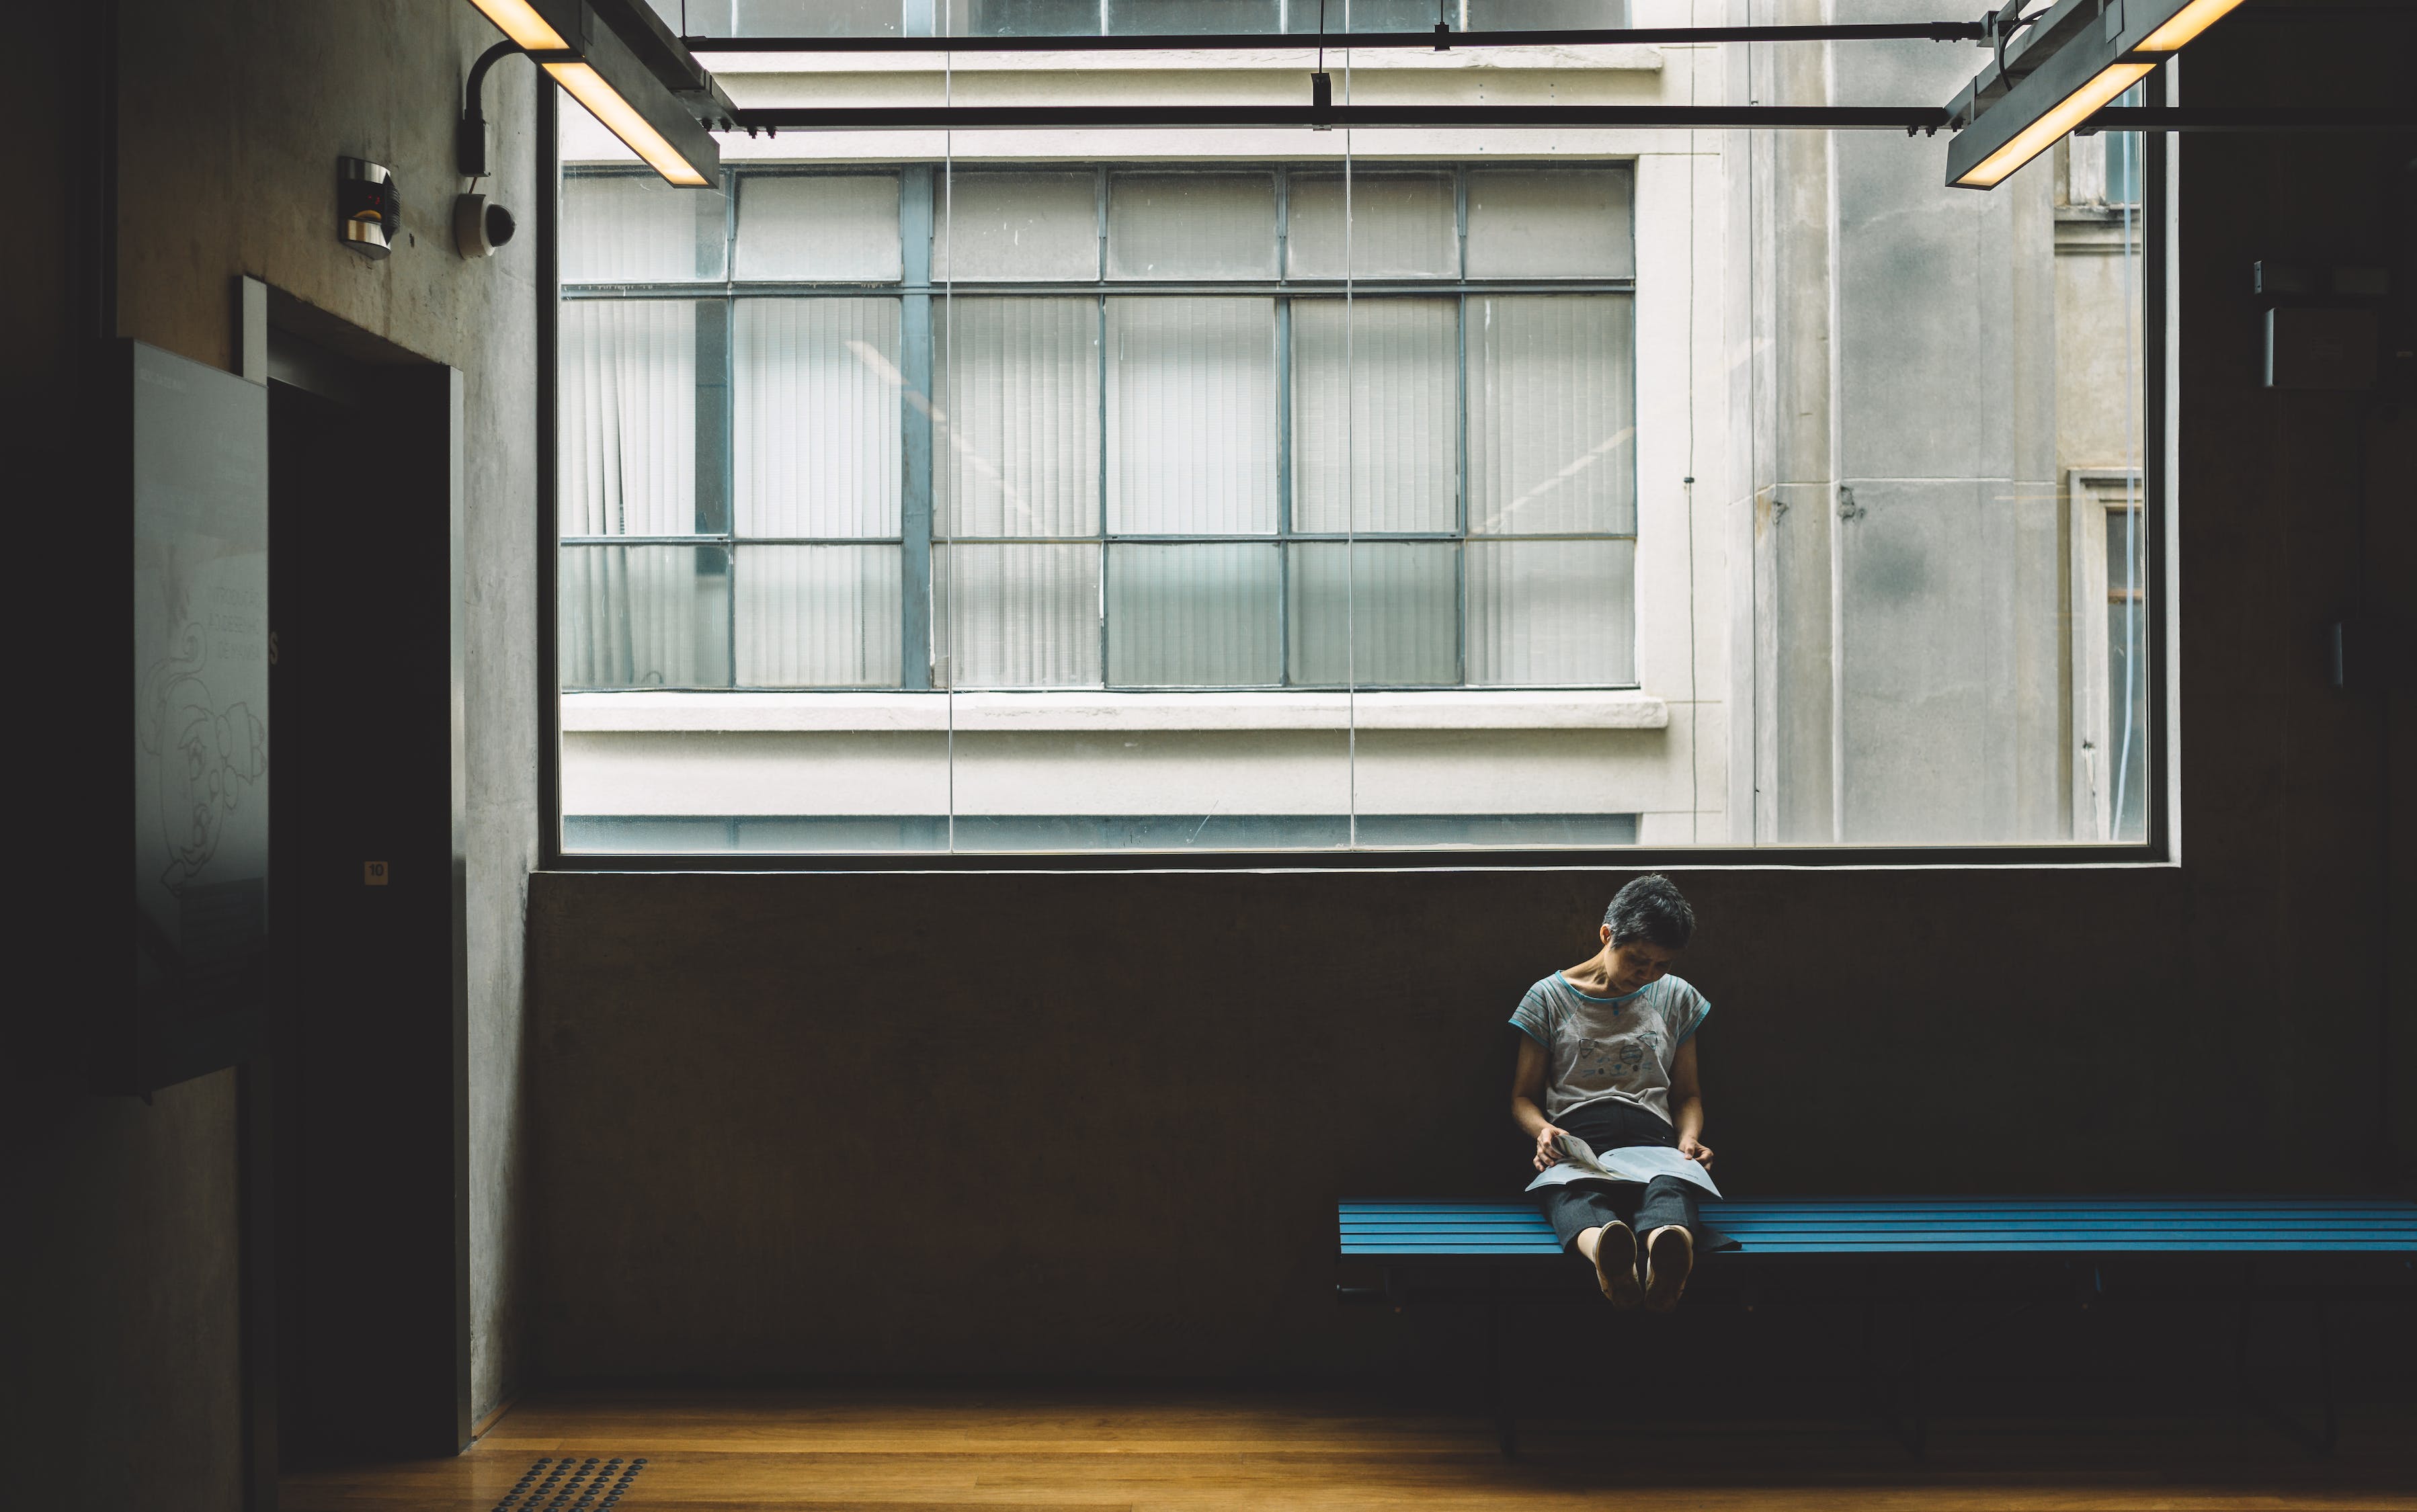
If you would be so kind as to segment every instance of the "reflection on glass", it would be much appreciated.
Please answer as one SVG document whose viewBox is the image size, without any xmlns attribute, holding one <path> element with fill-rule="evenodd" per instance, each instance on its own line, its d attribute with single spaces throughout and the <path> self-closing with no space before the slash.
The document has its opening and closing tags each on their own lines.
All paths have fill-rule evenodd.
<svg viewBox="0 0 2417 1512">
<path fill-rule="evenodd" d="M 1539 30 L 1624 27 L 1631 24 L 1629 0 L 1466 0 L 1468 30 Z"/>
<path fill-rule="evenodd" d="M 1109 681 L 1116 687 L 1238 688 L 1273 686 L 1282 680 L 1279 607 L 1280 574 L 1279 549 L 1271 543 L 1204 543 L 1196 544 L 1117 544 L 1109 548 L 1107 594 Z"/>
<path fill-rule="evenodd" d="M 1289 175 L 1285 249 L 1287 275 L 1294 279 L 1338 279 L 1453 278 L 1460 268 L 1453 177 L 1447 174 L 1389 174 L 1361 172 L 1353 174 L 1346 188 L 1343 174 L 1298 172 Z"/>
<path fill-rule="evenodd" d="M 1291 683 L 1308 687 L 1441 687 L 1459 683 L 1458 550 L 1452 542 L 1304 542 L 1289 547 L 1288 588 Z"/>
<path fill-rule="evenodd" d="M 1633 172 L 1623 166 L 1589 170 L 1473 169 L 1467 174 L 1467 270 L 1472 279 L 1623 278 L 1634 276 Z"/>
<path fill-rule="evenodd" d="M 1272 299 L 1216 297 L 1112 298 L 1107 305 L 1109 491 L 1107 499 L 1108 529 L 1117 535 L 1273 533 L 1277 524 L 1275 317 Z"/>
<path fill-rule="evenodd" d="M 934 548 L 934 593 L 942 643 L 950 648 L 941 683 L 961 689 L 1097 688 L 1100 684 L 1100 549 L 1091 544 L 958 544 Z"/>
<path fill-rule="evenodd" d="M 680 32 L 685 13 L 686 35 L 699 37 L 880 36 L 902 33 L 903 0 L 650 0 L 670 29 Z"/>
<path fill-rule="evenodd" d="M 1618 687 L 1635 683 L 1634 582 L 1634 542 L 1620 540 L 1470 541 L 1466 549 L 1468 681 L 1473 685 L 1509 687 Z"/>
<path fill-rule="evenodd" d="M 1097 36 L 1101 31 L 1102 0 L 948 0 L 947 34 L 964 36 Z"/>
<path fill-rule="evenodd" d="M 1276 199 L 1273 174 L 1115 174 L 1110 178 L 1107 226 L 1108 268 L 1111 279 L 1272 279 L 1276 272 Z"/>
<path fill-rule="evenodd" d="M 903 257 L 899 207 L 900 179 L 896 174 L 748 174 L 739 187 L 735 277 L 741 280 L 894 281 L 902 278 Z"/>
<path fill-rule="evenodd" d="M 1512 295 L 1472 298 L 1467 305 L 1470 535 L 1627 534 L 1635 529 L 1633 301 L 1622 295 Z"/>
<path fill-rule="evenodd" d="M 894 547 L 756 545 L 740 545 L 736 552 L 733 623 L 737 684 L 748 688 L 895 688 L 900 682 L 901 616 L 900 556 Z"/>
<path fill-rule="evenodd" d="M 1100 525 L 1100 309 L 1094 298 L 987 298 L 961 296 L 946 302 L 935 322 L 935 358 L 944 402 L 934 419 L 935 490 L 944 534 L 953 537 L 1059 537 L 1093 535 Z"/>
<path fill-rule="evenodd" d="M 642 173 L 582 174 L 564 180 L 560 214 L 560 278 L 566 284 L 715 280 L 723 277 L 727 201 L 721 192 L 678 188 L 649 171 Z"/>
<path fill-rule="evenodd" d="M 825 297 L 739 301 L 734 354 L 736 529 L 740 537 L 817 538 L 900 536 L 902 501 L 900 306 L 896 298 Z"/>
<path fill-rule="evenodd" d="M 1106 0 L 1106 28 L 1113 35 L 1215 34 L 1278 32 L 1283 0 Z"/>
<path fill-rule="evenodd" d="M 663 545 L 621 546 L 600 544 L 561 547 L 556 585 L 561 686 L 567 690 L 589 688 L 723 688 L 731 683 L 728 642 L 729 567 L 726 548 Z"/>
<path fill-rule="evenodd" d="M 939 176 L 933 256 L 935 280 L 1094 280 L 1099 275 L 1100 246 L 1097 226 L 1098 175 L 1093 172 L 996 173 L 956 171 Z"/>
<path fill-rule="evenodd" d="M 2111 839 L 2136 843 L 2146 838 L 2149 687 L 2147 673 L 2147 627 L 2142 522 L 2137 508 L 2111 508 L 2105 511 L 2105 552 L 2107 593 L 2107 702 L 2110 718 L 2106 761 L 2112 775 L 2109 807 Z"/>
<path fill-rule="evenodd" d="M 690 535 L 696 530 L 696 464 L 697 307 L 690 302 L 578 300 L 564 304 L 559 324 L 557 441 L 559 476 L 557 504 L 560 531 L 566 537 Z"/>
<path fill-rule="evenodd" d="M 1295 299 L 1291 305 L 1292 379 L 1293 529 L 1303 534 L 1452 532 L 1457 523 L 1458 301 L 1447 299 Z"/>
</svg>

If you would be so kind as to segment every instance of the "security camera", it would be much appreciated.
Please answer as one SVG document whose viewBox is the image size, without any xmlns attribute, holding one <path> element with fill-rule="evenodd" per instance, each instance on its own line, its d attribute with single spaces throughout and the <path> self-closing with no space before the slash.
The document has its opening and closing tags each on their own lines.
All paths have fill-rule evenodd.
<svg viewBox="0 0 2417 1512">
<path fill-rule="evenodd" d="M 467 260 L 487 257 L 510 241 L 517 228 L 512 215 L 500 204 L 491 204 L 483 194 L 464 193 L 456 198 L 453 225 L 460 254 Z"/>
</svg>

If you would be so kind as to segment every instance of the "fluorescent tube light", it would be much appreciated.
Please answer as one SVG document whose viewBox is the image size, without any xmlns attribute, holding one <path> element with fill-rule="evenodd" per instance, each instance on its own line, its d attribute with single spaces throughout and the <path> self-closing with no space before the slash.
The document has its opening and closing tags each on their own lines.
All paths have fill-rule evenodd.
<svg viewBox="0 0 2417 1512">
<path fill-rule="evenodd" d="M 570 44 L 560 32 L 539 12 L 529 0 L 472 0 L 473 4 L 510 39 L 526 52 L 566 51 Z"/>
<path fill-rule="evenodd" d="M 711 182 L 589 64 L 583 61 L 543 62 L 544 70 L 609 130 L 672 184 L 704 188 Z"/>
<path fill-rule="evenodd" d="M 2136 45 L 2136 51 L 2152 53 L 2171 53 L 2180 49 L 2241 4 L 2242 0 L 2189 0 L 2183 7 Z"/>
<path fill-rule="evenodd" d="M 2154 63 L 2120 62 L 2110 65 L 1953 181 L 1955 187 L 1991 189 L 2031 160 L 2154 68 Z"/>
</svg>

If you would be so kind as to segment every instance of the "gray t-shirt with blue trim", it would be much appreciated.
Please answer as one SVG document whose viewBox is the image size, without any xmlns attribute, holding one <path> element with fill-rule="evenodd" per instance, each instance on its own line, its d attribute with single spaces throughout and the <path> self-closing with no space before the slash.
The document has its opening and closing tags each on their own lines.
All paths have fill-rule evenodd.
<svg viewBox="0 0 2417 1512">
<path fill-rule="evenodd" d="M 1581 993 L 1558 971 L 1531 986 L 1509 1021 L 1545 1050 L 1548 1066 L 1543 1111 L 1555 1121 L 1572 1110 L 1608 1098 L 1647 1108 L 1668 1123 L 1670 1073 L 1680 1048 L 1701 1025 L 1711 1008 L 1702 995 L 1683 978 L 1669 975 L 1624 997 L 1603 998 Z"/>
</svg>

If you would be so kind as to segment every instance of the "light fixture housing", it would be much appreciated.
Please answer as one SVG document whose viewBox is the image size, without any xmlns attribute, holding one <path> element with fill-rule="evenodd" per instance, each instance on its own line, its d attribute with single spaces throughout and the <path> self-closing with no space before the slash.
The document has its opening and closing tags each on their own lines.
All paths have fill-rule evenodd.
<svg viewBox="0 0 2417 1512">
<path fill-rule="evenodd" d="M 608 15 L 582 0 L 472 0 L 473 4 L 526 51 L 534 63 L 669 183 L 684 187 L 714 187 L 720 183 L 719 147 L 700 118 L 727 120 L 730 105 L 709 76 L 657 22 L 650 31 L 640 25 L 635 12 L 649 12 L 644 5 L 607 5 Z M 688 86 L 682 91 L 666 83 L 666 74 Z M 658 55 L 650 61 L 640 56 L 640 48 Z M 637 32 L 641 40 L 633 45 L 626 32 Z"/>
<path fill-rule="evenodd" d="M 531 0 L 472 0 L 472 4 L 503 32 L 505 36 L 526 52 L 559 51 L 570 46 L 570 40 Z"/>
<path fill-rule="evenodd" d="M 1948 145 L 1947 186 L 1986 190 L 1995 187 L 2153 71 L 2157 64 L 2238 6 L 2242 0 L 2061 0 L 2009 42 L 1948 108 L 1957 133 Z"/>
</svg>

